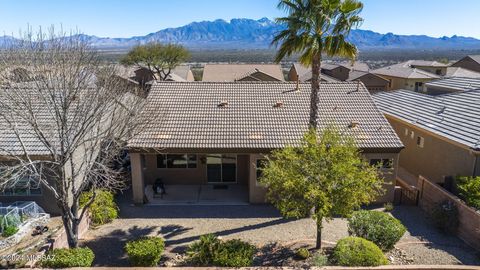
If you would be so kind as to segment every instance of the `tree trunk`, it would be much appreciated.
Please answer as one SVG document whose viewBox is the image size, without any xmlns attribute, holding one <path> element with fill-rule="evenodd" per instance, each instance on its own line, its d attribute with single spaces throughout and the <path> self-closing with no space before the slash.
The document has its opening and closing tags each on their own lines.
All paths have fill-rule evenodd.
<svg viewBox="0 0 480 270">
<path fill-rule="evenodd" d="M 78 231 L 79 223 L 80 223 L 78 219 L 78 201 L 74 202 L 72 206 L 70 207 L 67 205 L 62 205 L 61 208 L 63 213 L 62 215 L 62 219 L 66 235 L 69 248 L 77 248 L 78 246 Z M 71 219 L 69 212 L 73 214 L 74 219 Z"/>
<path fill-rule="evenodd" d="M 309 127 L 316 130 L 318 127 L 318 112 L 319 96 L 320 84 L 321 62 L 321 54 L 317 54 L 313 56 L 312 65 L 312 72 L 311 89 L 312 87 L 310 98 L 310 110 Z"/>
<path fill-rule="evenodd" d="M 317 219 L 317 230 L 316 245 L 316 249 L 321 249 L 322 245 L 321 246 L 322 230 L 323 227 L 322 222 L 322 218 L 318 218 L 320 219 Z"/>
</svg>

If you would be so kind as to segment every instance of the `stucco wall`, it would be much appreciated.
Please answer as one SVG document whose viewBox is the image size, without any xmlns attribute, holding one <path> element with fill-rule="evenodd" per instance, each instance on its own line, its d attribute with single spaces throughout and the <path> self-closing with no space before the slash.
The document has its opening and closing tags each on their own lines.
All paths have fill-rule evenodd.
<svg viewBox="0 0 480 270">
<path fill-rule="evenodd" d="M 391 80 L 391 84 L 388 88 L 388 90 L 394 90 L 403 89 L 408 90 L 415 91 L 415 83 L 418 82 L 426 83 L 432 81 L 432 79 L 407 79 L 382 75 L 380 76 L 388 80 Z"/>
<path fill-rule="evenodd" d="M 393 117 L 387 116 L 388 120 L 399 136 L 406 148 L 400 154 L 400 161 L 399 165 L 410 173 L 416 175 L 422 175 L 434 182 L 438 183 L 442 183 L 445 177 L 461 175 L 467 176 L 473 174 L 475 161 L 475 156 L 468 150 L 449 142 L 434 136 L 411 125 L 408 125 Z M 418 136 L 424 137 L 424 144 L 423 148 L 417 146 L 417 140 Z M 414 138 L 410 138 L 412 130 L 414 133 Z M 408 129 L 408 135 L 405 135 L 405 129 Z"/>
<path fill-rule="evenodd" d="M 399 153 L 364 153 L 364 157 L 368 160 L 375 159 L 391 159 L 393 163 L 393 169 L 382 169 L 382 176 L 385 181 L 384 188 L 385 192 L 383 196 L 381 196 L 377 199 L 375 203 L 380 203 L 393 202 L 396 182 L 396 178 L 398 171 Z"/>
<path fill-rule="evenodd" d="M 365 85 L 368 90 L 373 91 L 384 91 L 388 89 L 388 86 L 389 82 L 372 74 L 368 74 L 359 78 L 360 81 Z"/>
<path fill-rule="evenodd" d="M 340 66 L 340 67 L 330 70 L 322 69 L 322 73 L 323 73 L 329 76 L 337 79 L 342 81 L 346 81 L 348 79 L 350 70 L 347 68 Z"/>
</svg>

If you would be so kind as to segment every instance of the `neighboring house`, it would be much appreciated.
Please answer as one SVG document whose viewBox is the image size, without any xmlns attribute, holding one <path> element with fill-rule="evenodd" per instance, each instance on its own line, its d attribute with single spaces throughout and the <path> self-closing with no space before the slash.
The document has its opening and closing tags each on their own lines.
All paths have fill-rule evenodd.
<svg viewBox="0 0 480 270">
<path fill-rule="evenodd" d="M 457 176 L 480 176 L 480 90 L 474 90 L 440 96 L 431 96 L 404 90 L 399 91 L 379 93 L 373 96 L 375 101 L 397 133 L 406 148 L 400 153 L 400 167 L 415 176 L 421 175 L 437 183 L 444 183 L 446 179 Z"/>
<path fill-rule="evenodd" d="M 342 65 L 331 63 L 322 63 L 321 66 L 321 72 L 324 74 L 337 79 L 341 81 L 344 81 L 348 80 L 350 69 Z"/>
<path fill-rule="evenodd" d="M 309 82 L 311 81 L 312 77 L 312 70 L 299 63 L 294 63 L 289 71 L 288 76 L 288 80 L 290 81 Z M 320 80 L 323 82 L 339 82 L 339 80 L 324 74 L 320 74 Z"/>
<path fill-rule="evenodd" d="M 161 117 L 150 123 L 148 127 L 128 143 L 132 168 L 132 185 L 134 202 L 140 204 L 144 203 L 145 194 L 158 179 L 162 179 L 168 191 L 170 185 L 219 185 L 223 188 L 228 188 L 232 185 L 248 190 L 248 203 L 265 203 L 265 188 L 258 183 L 258 172 L 257 167 L 271 151 L 290 145 L 298 145 L 301 139 L 308 129 L 311 85 L 307 83 L 242 82 L 230 83 L 204 83 L 159 83 L 153 85 L 144 111 L 145 117 L 157 112 Z M 393 201 L 397 157 L 403 146 L 400 140 L 373 101 L 367 90 L 361 83 L 324 83 L 319 94 L 319 126 L 320 130 L 329 124 L 336 124 L 342 131 L 355 137 L 364 157 L 374 164 L 382 163 L 387 171 L 385 178 L 389 185 L 385 185 L 386 193 L 378 202 Z"/>
<path fill-rule="evenodd" d="M 247 81 L 285 81 L 284 75 L 280 65 L 272 64 L 206 64 L 204 68 L 202 81 L 207 82 L 224 82 Z"/>
<path fill-rule="evenodd" d="M 386 91 L 388 88 L 389 84 L 389 80 L 386 79 L 378 75 L 371 73 L 363 71 L 357 71 L 353 70 L 352 72 L 351 70 L 349 77 L 347 81 L 358 81 L 362 82 L 365 86 L 370 92 L 370 93 L 374 93 L 380 91 Z"/>
<path fill-rule="evenodd" d="M 444 77 L 447 78 L 461 77 L 464 78 L 480 78 L 480 73 L 463 68 L 459 67 L 448 67 L 447 70 L 447 72 Z"/>
<path fill-rule="evenodd" d="M 422 62 L 417 64 L 427 65 L 421 61 L 408 61 L 403 63 L 393 65 L 381 68 L 372 71 L 370 72 L 389 80 L 388 90 L 404 89 L 419 92 L 424 92 L 424 84 L 433 80 L 440 79 L 442 75 L 437 75 L 435 74 L 416 67 L 421 67 L 419 66 L 412 66 L 412 63 Z"/>
<path fill-rule="evenodd" d="M 470 55 L 468 56 L 467 56 L 455 63 L 450 66 L 455 67 L 459 67 L 467 69 L 472 71 L 479 72 L 480 72 L 480 55 Z"/>
<path fill-rule="evenodd" d="M 411 68 L 415 68 L 419 69 L 435 74 L 439 76 L 445 76 L 447 72 L 447 68 L 451 65 L 442 63 L 435 61 L 415 60 L 411 60 L 404 63 L 403 64 L 408 64 Z"/>
<path fill-rule="evenodd" d="M 194 81 L 194 77 L 189 65 L 181 65 L 173 69 L 170 74 L 166 80 L 167 81 L 191 82 Z M 133 70 L 130 74 L 130 78 L 136 81 L 142 85 L 145 85 L 152 82 L 155 79 L 149 69 L 145 68 L 138 68 Z"/>
<path fill-rule="evenodd" d="M 455 77 L 449 78 L 436 80 L 425 84 L 426 93 L 430 95 L 439 95 L 456 92 L 462 92 L 476 89 L 480 89 L 480 78 L 468 78 Z"/>
<path fill-rule="evenodd" d="M 345 62 L 339 62 L 338 64 L 343 66 L 351 70 L 352 71 L 358 71 L 369 72 L 370 70 L 370 68 L 368 64 L 364 62 L 358 61 L 353 61 L 355 62 L 349 61 Z"/>
</svg>

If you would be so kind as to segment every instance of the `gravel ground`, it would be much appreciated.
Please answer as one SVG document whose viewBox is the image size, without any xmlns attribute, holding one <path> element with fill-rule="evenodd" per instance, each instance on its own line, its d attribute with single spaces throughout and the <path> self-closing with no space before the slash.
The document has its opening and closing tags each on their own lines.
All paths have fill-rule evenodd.
<svg viewBox="0 0 480 270">
<path fill-rule="evenodd" d="M 96 255 L 95 266 L 129 266 L 122 248 L 126 241 L 145 235 L 160 235 L 166 240 L 166 248 L 165 259 L 168 265 L 173 261 L 180 259 L 177 254 L 185 251 L 186 246 L 203 234 L 214 233 L 225 239 L 239 238 L 250 242 L 262 248 L 264 252 L 286 252 L 282 247 L 294 248 L 301 247 L 313 247 L 315 242 L 315 225 L 312 219 L 290 220 L 283 219 L 273 207 L 268 206 L 153 206 L 135 207 L 125 203 L 121 203 L 121 217 L 112 223 L 90 231 L 82 243 L 94 249 Z M 387 254 L 393 264 L 461 264 L 480 265 L 479 258 L 474 250 L 465 245 L 462 241 L 455 237 L 447 236 L 438 232 L 429 223 L 418 208 L 401 206 L 396 208 L 393 214 L 403 222 L 409 230 L 399 242 L 396 249 Z M 347 235 L 347 225 L 344 219 L 337 218 L 325 223 L 322 239 L 326 247 L 333 246 L 335 242 Z"/>
</svg>

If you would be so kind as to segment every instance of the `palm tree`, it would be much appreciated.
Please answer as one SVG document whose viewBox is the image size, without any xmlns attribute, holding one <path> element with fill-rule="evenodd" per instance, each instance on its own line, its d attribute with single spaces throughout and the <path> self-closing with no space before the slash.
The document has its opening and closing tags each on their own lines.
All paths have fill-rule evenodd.
<svg viewBox="0 0 480 270">
<path fill-rule="evenodd" d="M 286 29 L 278 33 L 274 38 L 272 44 L 276 46 L 280 44 L 275 61 L 278 62 L 282 61 L 286 56 L 290 56 L 295 53 L 300 53 L 300 61 L 303 65 L 312 67 L 312 78 L 311 82 L 312 88 L 310 99 L 310 110 L 309 127 L 316 130 L 318 126 L 318 109 L 322 53 L 331 56 L 337 56 L 349 58 L 353 61 L 356 57 L 358 52 L 357 48 L 351 43 L 346 40 L 352 28 L 359 26 L 363 20 L 359 15 L 363 8 L 363 4 L 357 0 L 280 0 L 278 7 L 284 9 L 288 12 L 288 16 L 276 19 L 277 23 L 285 25 Z"/>
</svg>

